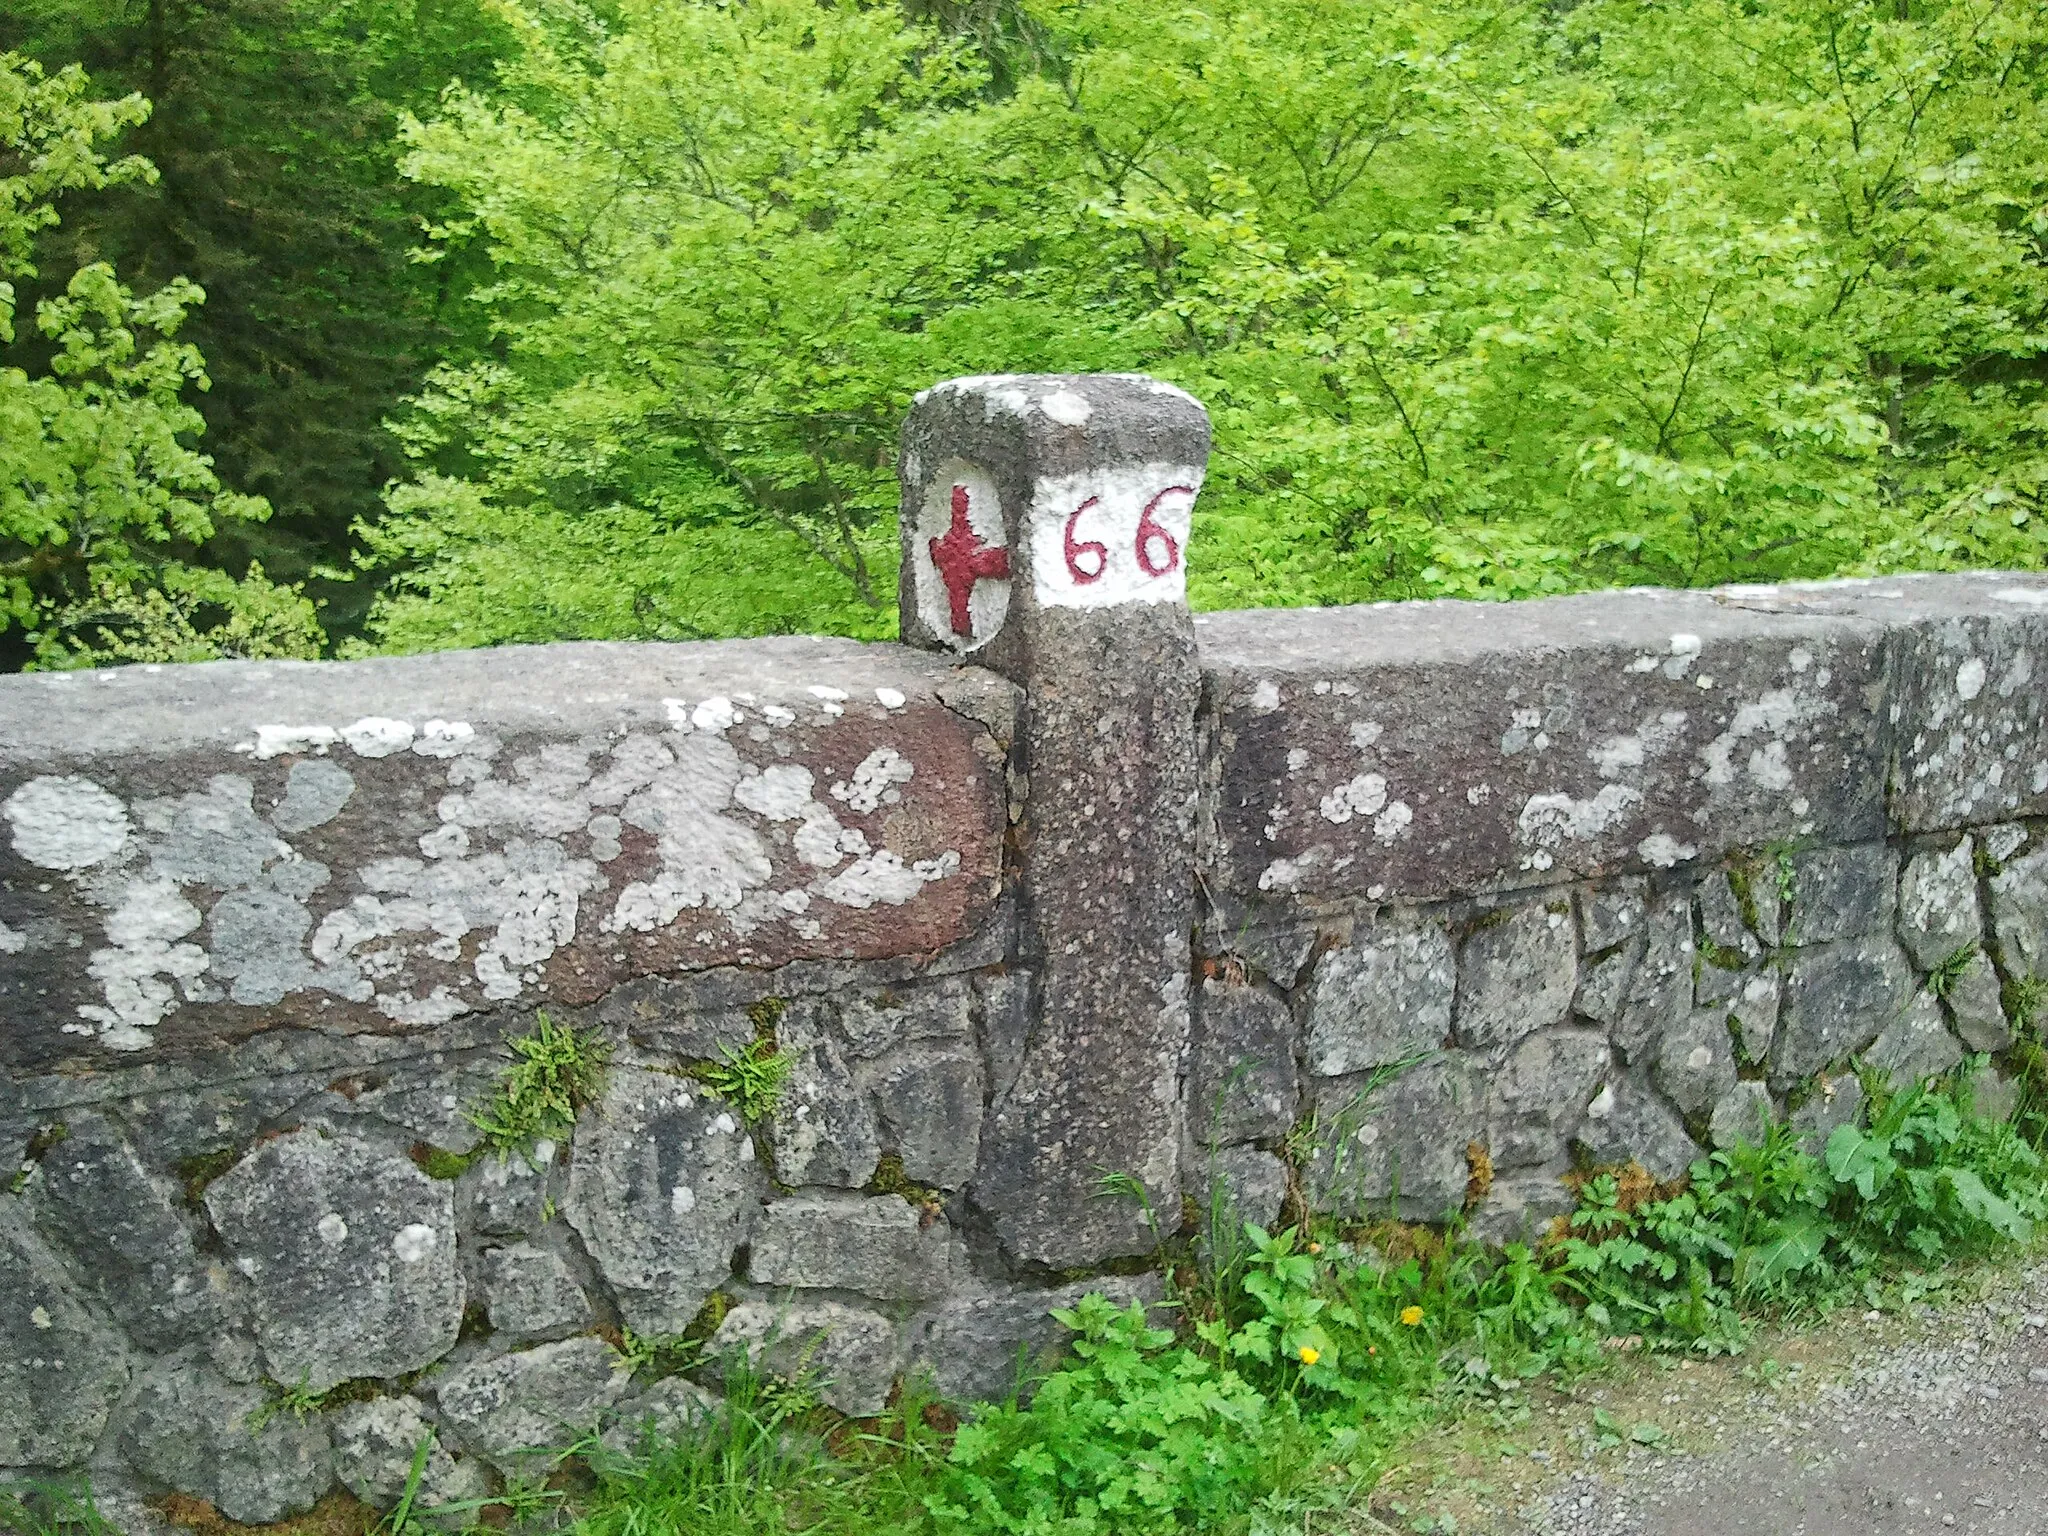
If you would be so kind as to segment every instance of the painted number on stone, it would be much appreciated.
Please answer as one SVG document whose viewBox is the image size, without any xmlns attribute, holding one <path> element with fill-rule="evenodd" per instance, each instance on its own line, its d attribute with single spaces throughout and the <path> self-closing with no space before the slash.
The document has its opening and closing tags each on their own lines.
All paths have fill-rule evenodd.
<svg viewBox="0 0 2048 1536">
<path fill-rule="evenodd" d="M 1194 492 L 1189 486 L 1175 485 L 1159 492 L 1146 503 L 1139 517 L 1134 542 L 1134 557 L 1139 568 L 1147 577 L 1158 578 L 1172 574 L 1180 565 L 1180 544 L 1170 532 L 1155 520 L 1161 502 L 1169 495 L 1184 494 L 1192 498 Z M 1100 497 L 1088 497 L 1067 518 L 1063 533 L 1063 553 L 1067 570 L 1078 584 L 1090 584 L 1098 581 L 1109 567 L 1108 547 L 1100 541 L 1076 539 L 1076 525 L 1083 514 L 1100 505 Z"/>
</svg>

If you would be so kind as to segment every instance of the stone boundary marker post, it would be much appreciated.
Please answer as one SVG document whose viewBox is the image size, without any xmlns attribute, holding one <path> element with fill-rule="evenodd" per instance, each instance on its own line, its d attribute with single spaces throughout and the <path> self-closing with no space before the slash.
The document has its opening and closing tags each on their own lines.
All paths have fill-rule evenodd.
<svg viewBox="0 0 2048 1536">
<path fill-rule="evenodd" d="M 1191 509 L 1205 470 L 1211 432 L 1204 408 L 1181 390 L 1141 376 L 968 377 L 921 393 L 902 435 L 902 633 L 906 643 L 965 656 L 1024 686 L 1028 699 L 1017 739 L 1030 788 L 1018 837 L 1023 963 L 1035 973 L 1035 1019 L 1014 1087 L 996 1105 L 985 1130 L 975 1195 L 1008 1252 L 1025 1261 L 1063 1268 L 1150 1250 L 1155 1240 L 1136 1201 L 1095 1197 L 1105 1173 L 1136 1175 L 1156 1206 L 1171 1214 L 1179 1187 L 1176 1074 L 1187 1042 L 1197 710 L 1201 683 L 1184 583 Z"/>
</svg>

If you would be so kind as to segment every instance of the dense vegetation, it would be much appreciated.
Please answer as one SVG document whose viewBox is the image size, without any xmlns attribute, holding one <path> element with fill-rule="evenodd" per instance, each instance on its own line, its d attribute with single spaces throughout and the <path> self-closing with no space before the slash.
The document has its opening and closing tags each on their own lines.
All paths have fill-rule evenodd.
<svg viewBox="0 0 2048 1536">
<path fill-rule="evenodd" d="M 319 600 L 330 643 L 394 650 L 563 637 L 893 630 L 893 434 L 913 391 L 948 373 L 1145 368 L 1208 402 L 1219 436 L 1190 566 L 1196 602 L 1214 606 L 1777 578 L 1905 567 L 2043 564 L 2048 459 L 2048 13 L 2017 0 L 1583 0 L 1577 4 L 1231 0 L 1177 7 L 1076 0 L 602 0 L 3 0 L 6 93 L 45 105 L 0 113 L 7 311 L 0 389 L 42 391 L 0 445 L 0 644 L 59 663 L 82 644 L 138 655 L 305 649 L 295 584 Z M 148 402 L 160 446 L 102 474 L 51 389 Z M 84 363 L 73 350 L 118 315 L 126 341 Z M 47 150 L 56 89 L 73 115 L 61 156 Z"/>
</svg>

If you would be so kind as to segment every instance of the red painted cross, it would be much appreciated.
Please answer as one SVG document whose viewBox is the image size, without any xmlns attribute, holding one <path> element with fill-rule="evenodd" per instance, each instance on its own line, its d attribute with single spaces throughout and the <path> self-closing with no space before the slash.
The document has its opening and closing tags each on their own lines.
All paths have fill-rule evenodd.
<svg viewBox="0 0 2048 1536">
<path fill-rule="evenodd" d="M 952 632 L 963 636 L 972 634 L 969 602 L 976 580 L 1006 578 L 1010 575 L 1008 549 L 987 545 L 969 524 L 969 493 L 966 485 L 954 485 L 951 494 L 951 522 L 945 535 L 928 540 L 930 555 L 949 593 Z"/>
</svg>

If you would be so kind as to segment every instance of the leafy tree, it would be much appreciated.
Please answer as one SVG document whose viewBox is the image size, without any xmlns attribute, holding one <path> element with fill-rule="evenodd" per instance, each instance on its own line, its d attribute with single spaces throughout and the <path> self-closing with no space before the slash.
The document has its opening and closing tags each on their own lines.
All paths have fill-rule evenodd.
<svg viewBox="0 0 2048 1536">
<path fill-rule="evenodd" d="M 1450 595 L 1506 597 L 1599 585 L 1767 580 L 1915 566 L 2042 563 L 2047 472 L 2048 24 L 2039 8 L 1992 0 L 1585 1 L 1574 7 L 1252 0 L 1163 9 L 1074 0 L 874 7 L 800 0 L 626 0 L 599 16 L 511 3 L 519 46 L 496 91 L 452 93 L 438 118 L 406 122 L 407 172 L 456 199 L 444 235 L 490 251 L 497 356 L 438 372 L 406 426 L 418 468 L 370 539 L 372 561 L 401 573 L 376 631 L 400 648 L 570 634 L 689 634 L 796 628 L 888 633 L 894 427 L 915 389 L 951 372 L 1143 366 L 1206 400 L 1219 432 L 1191 565 L 1196 602 L 1211 605 Z"/>
<path fill-rule="evenodd" d="M 33 328 L 43 366 L 0 366 L 0 641 L 51 666 L 115 658 L 198 659 L 211 655 L 312 655 L 320 637 L 309 602 L 266 581 L 259 566 L 239 580 L 191 567 L 190 553 L 222 527 L 259 522 L 269 514 L 264 501 L 223 490 L 207 458 L 190 445 L 204 425 L 185 392 L 208 384 L 199 352 L 176 335 L 201 291 L 183 278 L 138 296 L 102 261 L 78 268 L 57 292 L 35 304 Z M 139 98 L 95 102 L 76 67 L 52 76 L 17 55 L 0 54 L 0 346 L 17 342 L 17 280 L 39 276 L 30 258 L 40 234 L 57 225 L 60 194 L 148 180 L 154 169 L 136 157 L 107 161 L 99 147 L 147 113 Z"/>
</svg>

